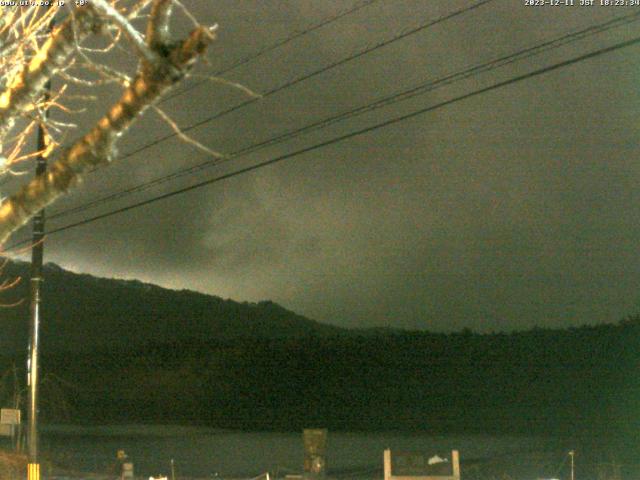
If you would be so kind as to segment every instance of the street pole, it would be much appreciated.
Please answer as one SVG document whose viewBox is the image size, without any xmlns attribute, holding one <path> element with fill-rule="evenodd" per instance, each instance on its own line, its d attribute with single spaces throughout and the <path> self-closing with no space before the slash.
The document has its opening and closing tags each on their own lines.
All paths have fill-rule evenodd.
<svg viewBox="0 0 640 480">
<path fill-rule="evenodd" d="M 44 250 L 44 233 L 45 213 L 43 209 L 33 218 L 32 251 L 30 287 L 30 325 L 28 367 L 29 404 L 28 409 L 28 456 L 29 464 L 38 464 L 38 384 L 39 362 L 39 344 L 41 301 L 41 286 L 44 280 L 42 271 Z M 46 158 L 39 154 L 36 163 L 36 176 L 42 176 L 46 171 Z M 46 146 L 44 127 L 40 125 L 38 132 L 37 147 L 39 151 L 43 151 Z"/>
<path fill-rule="evenodd" d="M 574 460 L 574 454 L 575 454 L 574 450 L 570 450 L 569 454 L 571 461 L 571 480 L 575 480 Z"/>
<path fill-rule="evenodd" d="M 30 291 L 30 316 L 29 345 L 27 371 L 28 395 L 29 400 L 28 411 L 28 467 L 27 476 L 28 480 L 40 480 L 40 467 L 38 457 L 38 393 L 39 359 L 39 344 L 41 304 L 41 286 L 43 282 L 43 269 L 45 213 L 43 208 L 34 218 L 32 225 L 32 249 Z M 43 99 L 45 103 L 42 120 L 38 128 L 37 141 L 37 151 L 40 152 L 36 160 L 36 177 L 44 175 L 47 169 L 47 160 L 43 153 L 47 145 L 46 131 L 43 124 L 49 116 L 49 110 L 46 104 L 50 99 L 51 85 L 50 79 L 45 85 Z M 54 24 L 52 19 L 48 31 L 52 32 Z"/>
</svg>

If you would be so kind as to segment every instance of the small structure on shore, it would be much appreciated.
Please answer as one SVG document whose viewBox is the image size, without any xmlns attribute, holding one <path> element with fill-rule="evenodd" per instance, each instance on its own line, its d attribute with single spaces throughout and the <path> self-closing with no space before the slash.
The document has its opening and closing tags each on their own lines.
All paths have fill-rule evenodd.
<svg viewBox="0 0 640 480">
<path fill-rule="evenodd" d="M 305 478 L 322 478 L 326 476 L 327 467 L 326 456 L 327 441 L 328 433 L 327 429 L 304 429 L 303 434 L 304 452 L 305 452 L 303 468 Z"/>
<path fill-rule="evenodd" d="M 326 454 L 328 433 L 327 429 L 304 429 L 303 432 L 304 457 L 303 462 L 303 470 L 302 474 L 286 474 L 285 480 L 326 480 L 327 467 Z"/>
<path fill-rule="evenodd" d="M 398 452 L 387 449 L 384 452 L 384 476 L 385 480 L 460 480 L 460 475 L 459 452 L 456 450 L 451 451 L 450 459 L 442 458 L 437 455 L 429 455 L 419 452 Z"/>
</svg>

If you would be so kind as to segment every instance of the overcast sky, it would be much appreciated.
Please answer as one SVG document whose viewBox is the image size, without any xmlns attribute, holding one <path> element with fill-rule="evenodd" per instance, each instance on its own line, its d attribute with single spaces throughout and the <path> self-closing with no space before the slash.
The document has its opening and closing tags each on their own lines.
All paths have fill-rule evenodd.
<svg viewBox="0 0 640 480">
<path fill-rule="evenodd" d="M 437 110 L 238 177 L 48 237 L 45 258 L 75 271 L 120 278 L 135 278 L 172 288 L 187 288 L 244 301 L 270 299 L 311 318 L 344 326 L 385 326 L 446 331 L 467 327 L 481 331 L 610 322 L 639 311 L 640 160 L 636 159 L 640 105 L 640 46 L 633 46 L 447 106 Z M 381 48 L 189 132 L 209 147 L 226 153 L 408 88 L 535 45 L 552 38 L 640 10 L 632 7 L 530 7 L 522 0 L 498 0 Z M 380 0 L 223 75 L 261 93 L 428 21 L 474 3 L 467 0 Z M 626 39 L 638 31 L 636 22 L 468 79 L 158 187 L 85 212 L 50 221 L 51 229 L 277 156 Z M 219 23 L 221 32 L 209 55 L 210 66 L 198 73 L 211 73 L 361 2 L 317 0 L 210 1 L 183 1 L 203 23 Z M 50 209 L 50 214 L 208 159 L 206 155 L 174 137 L 89 177 L 81 189 Z M 243 92 L 209 80 L 161 105 L 183 127 L 247 99 Z M 123 142 L 119 151 L 124 154 L 171 131 L 149 111 Z M 104 110 L 110 91 L 83 118 L 87 123 Z M 185 86 L 202 82 L 194 77 Z"/>
</svg>

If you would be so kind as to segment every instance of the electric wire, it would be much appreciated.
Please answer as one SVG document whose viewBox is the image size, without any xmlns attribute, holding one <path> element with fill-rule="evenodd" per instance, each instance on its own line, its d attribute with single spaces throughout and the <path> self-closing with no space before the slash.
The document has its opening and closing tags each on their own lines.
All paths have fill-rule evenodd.
<svg viewBox="0 0 640 480">
<path fill-rule="evenodd" d="M 234 62 L 230 65 L 220 70 L 214 72 L 212 76 L 219 76 L 229 72 L 258 58 L 265 54 L 283 46 L 310 33 L 367 7 L 381 0 L 366 0 L 349 9 L 325 18 L 319 22 L 303 30 L 294 33 L 252 54 L 246 56 Z M 182 95 L 207 82 L 207 80 L 201 80 L 177 92 L 172 93 L 161 99 L 157 104 L 161 104 L 178 96 Z M 0 186 L 6 184 L 8 180 L 4 179 L 0 181 Z"/>
<path fill-rule="evenodd" d="M 234 177 L 272 165 L 331 145 L 417 117 L 452 104 L 539 76 L 597 57 L 639 44 L 640 36 L 584 54 L 495 83 L 418 110 L 388 119 L 379 123 L 344 134 L 289 153 L 283 154 L 262 162 L 169 192 L 123 207 L 88 218 L 48 231 L 47 235 L 58 233 L 144 206 L 219 182 Z M 13 244 L 7 251 L 20 245 Z"/>
<path fill-rule="evenodd" d="M 482 6 L 495 0 L 482 0 L 471 5 L 449 13 L 412 28 L 403 31 L 389 39 L 378 42 L 374 45 L 312 72 L 304 75 L 266 92 L 259 98 L 252 98 L 219 113 L 180 129 L 184 133 L 217 119 L 225 115 L 268 96 L 276 93 L 308 79 L 363 56 L 390 44 L 422 31 L 430 27 L 457 17 Z M 117 160 L 124 160 L 171 138 L 175 137 L 178 133 L 172 132 L 121 156 Z M 253 146 L 246 150 L 231 153 L 234 158 L 246 154 L 258 147 L 269 146 L 263 142 Z M 67 211 L 54 214 L 50 218 L 57 218 L 72 212 Z M 284 135 L 280 141 L 270 140 L 278 143 L 285 140 Z M 96 168 L 87 173 L 93 173 L 100 168 Z"/>
<path fill-rule="evenodd" d="M 110 194 L 75 207 L 69 208 L 53 214 L 49 218 L 54 219 L 85 211 L 100 205 L 114 201 L 135 193 L 141 192 L 169 181 L 207 169 L 297 137 L 305 133 L 326 127 L 334 123 L 402 101 L 431 91 L 435 89 L 512 63 L 527 58 L 558 48 L 568 43 L 583 39 L 588 36 L 603 32 L 640 19 L 640 12 L 624 16 L 552 39 L 533 46 L 466 69 L 394 94 L 345 112 L 314 122 L 303 127 L 248 146 L 233 152 L 223 159 L 209 160 Z"/>
<path fill-rule="evenodd" d="M 237 68 L 253 61 L 270 52 L 323 27 L 373 4 L 380 0 L 367 0 L 351 8 L 328 17 L 302 31 L 296 32 L 252 54 L 246 56 L 236 61 L 224 68 L 213 73 L 214 76 L 221 76 Z M 189 86 L 162 99 L 160 103 L 164 102 L 190 91 L 207 82 L 206 80 L 201 80 Z"/>
<path fill-rule="evenodd" d="M 391 44 L 423 31 L 431 27 L 455 18 L 496 0 L 480 0 L 472 5 L 459 9 L 404 31 L 386 40 L 381 41 L 373 45 L 311 72 L 295 78 L 265 92 L 256 98 L 251 98 L 215 114 L 207 118 L 180 129 L 184 133 L 250 105 L 326 72 L 357 59 Z M 171 138 L 176 137 L 178 133 L 172 132 L 119 157 L 118 161 L 126 159 Z M 94 169 L 91 173 L 99 169 Z"/>
</svg>

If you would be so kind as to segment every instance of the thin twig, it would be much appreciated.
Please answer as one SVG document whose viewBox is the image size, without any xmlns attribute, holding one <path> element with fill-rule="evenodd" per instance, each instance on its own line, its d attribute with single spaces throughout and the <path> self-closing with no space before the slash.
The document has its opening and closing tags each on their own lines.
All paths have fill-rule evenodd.
<svg viewBox="0 0 640 480">
<path fill-rule="evenodd" d="M 185 134 L 175 122 L 163 111 L 158 107 L 154 104 L 153 108 L 159 115 L 173 130 L 179 138 L 187 143 L 192 145 L 204 152 L 216 158 L 222 159 L 226 158 L 226 155 L 213 150 L 194 139 Z"/>
</svg>

